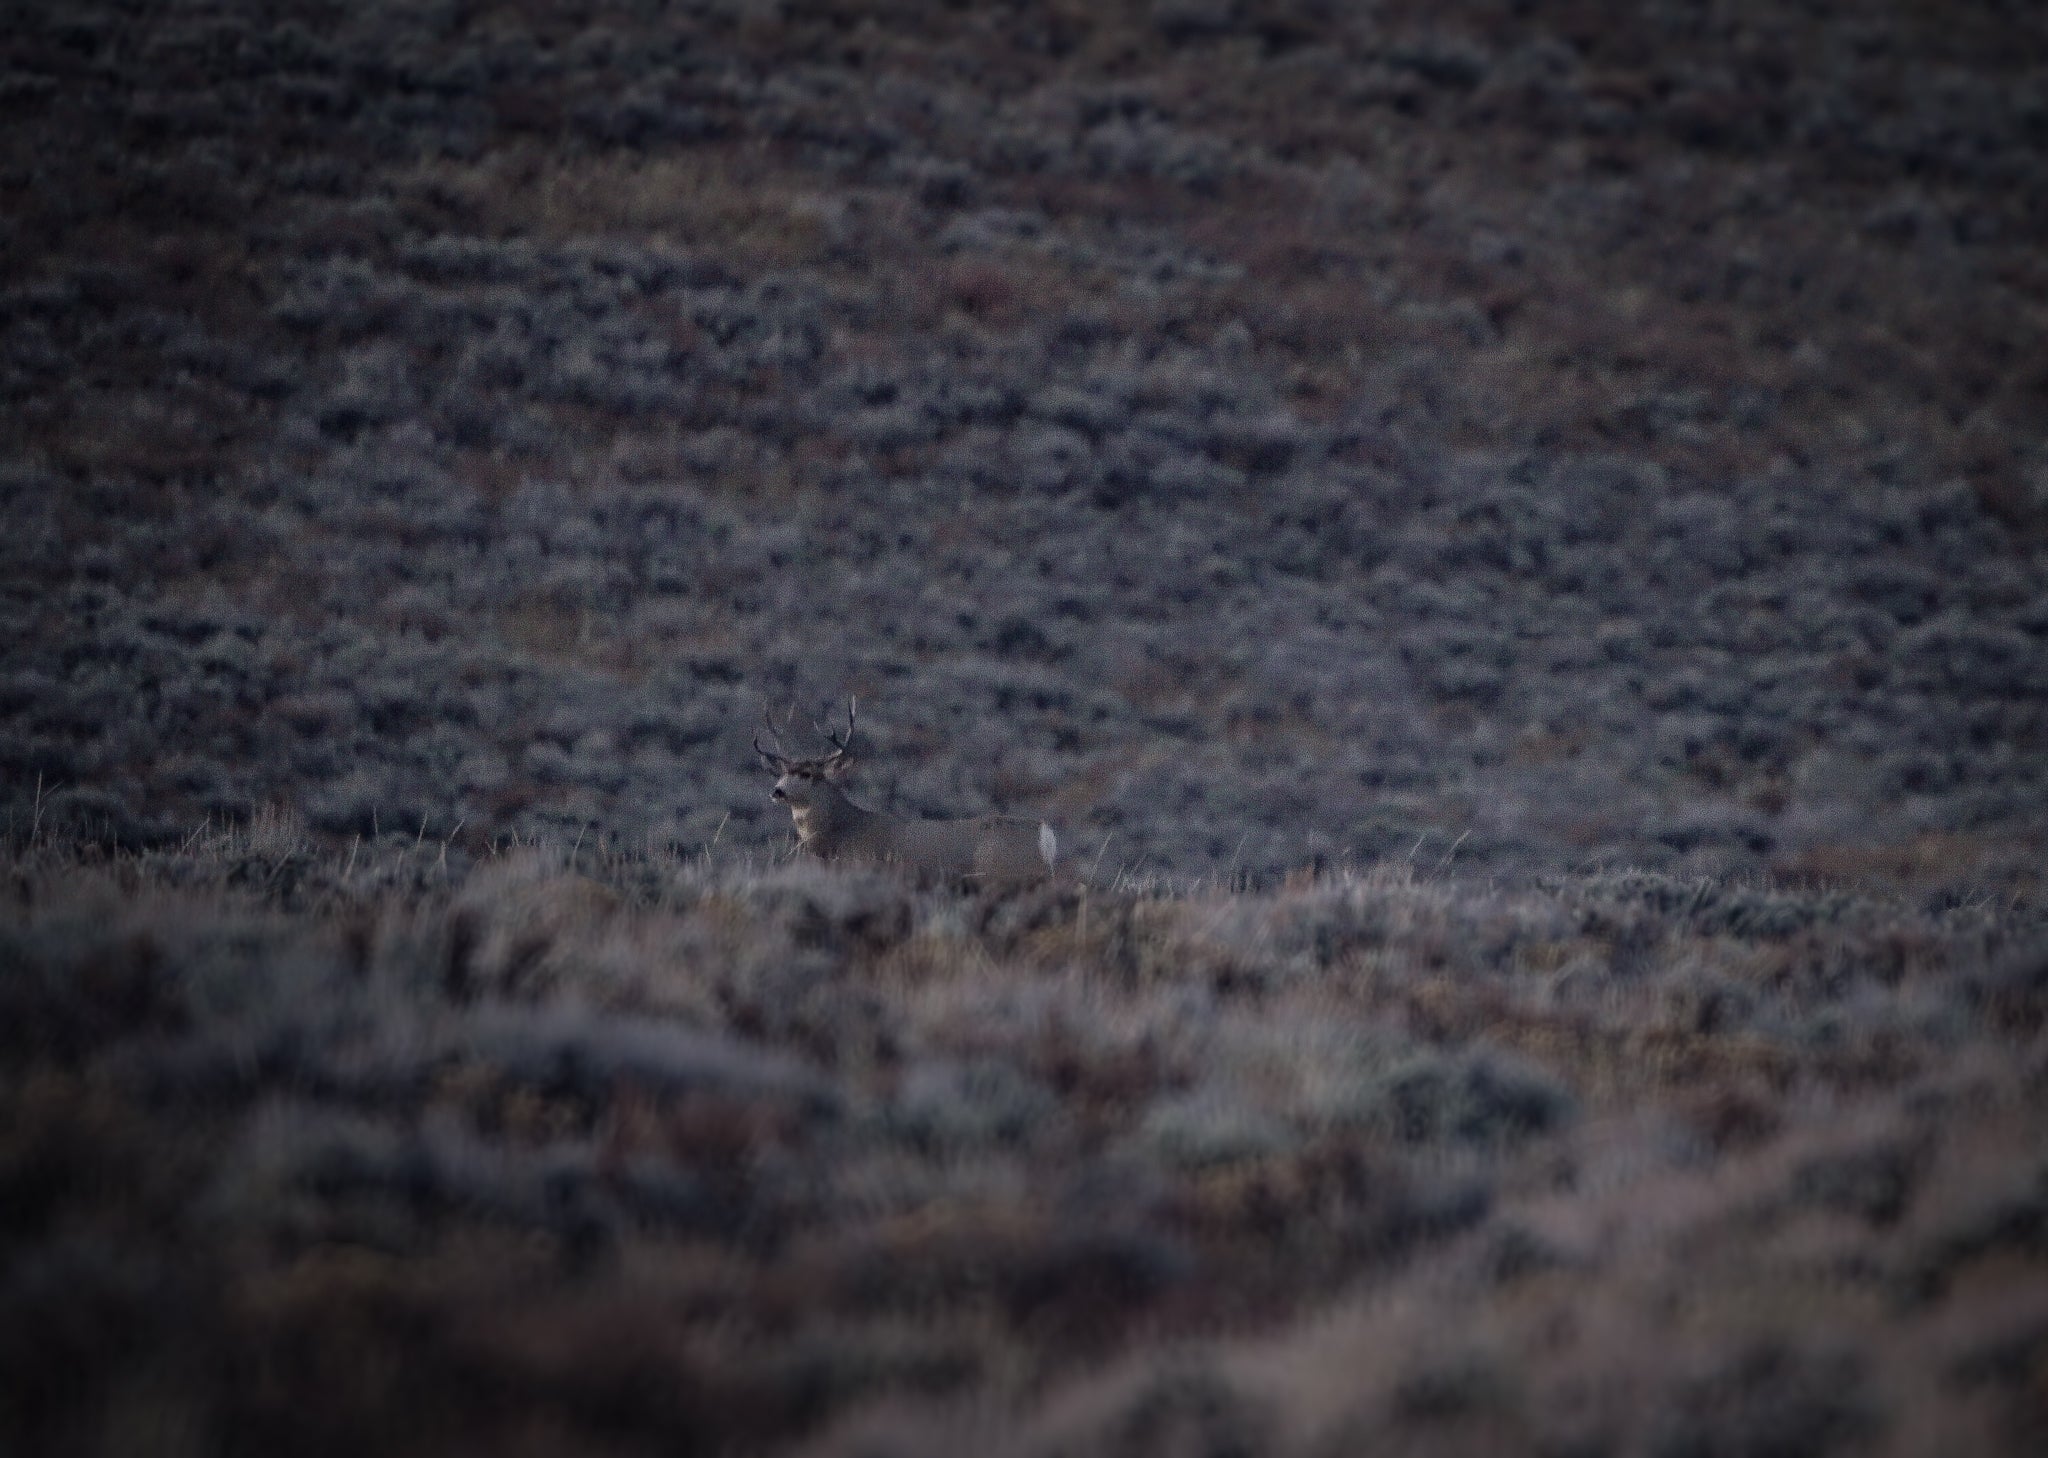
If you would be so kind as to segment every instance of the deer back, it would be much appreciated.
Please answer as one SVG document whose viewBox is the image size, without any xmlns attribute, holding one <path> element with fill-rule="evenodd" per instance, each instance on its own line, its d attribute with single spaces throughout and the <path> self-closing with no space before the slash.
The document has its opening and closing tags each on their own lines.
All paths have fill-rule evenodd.
<svg viewBox="0 0 2048 1458">
<path fill-rule="evenodd" d="M 1021 817 L 988 816 L 969 819 L 909 821 L 880 818 L 871 844 L 880 856 L 916 872 L 952 878 L 970 878 L 984 882 L 1012 882 L 1045 879 L 1054 873 L 1058 844 L 1049 824 Z"/>
<path fill-rule="evenodd" d="M 1057 856 L 1057 838 L 1048 823 L 1020 817 L 991 816 L 954 820 L 902 820 L 863 809 L 836 792 L 809 809 L 798 822 L 799 844 L 805 851 L 827 861 L 893 866 L 918 875 L 986 883 L 1010 883 L 1046 879 L 1054 873 Z"/>
</svg>

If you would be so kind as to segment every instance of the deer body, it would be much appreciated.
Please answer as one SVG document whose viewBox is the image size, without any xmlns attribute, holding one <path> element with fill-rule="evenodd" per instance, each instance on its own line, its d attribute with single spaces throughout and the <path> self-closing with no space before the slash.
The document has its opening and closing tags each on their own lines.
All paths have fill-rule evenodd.
<svg viewBox="0 0 2048 1458">
<path fill-rule="evenodd" d="M 848 798 L 839 784 L 854 764 L 847 748 L 853 734 L 852 708 L 845 740 L 834 735 L 835 753 L 818 759 L 797 760 L 754 746 L 778 777 L 771 796 L 790 807 L 800 849 L 827 861 L 898 867 L 922 875 L 984 883 L 1010 883 L 1045 879 L 1052 876 L 1057 853 L 1057 839 L 1048 823 L 1019 817 L 989 816 L 956 820 L 901 820 L 861 807 Z"/>
</svg>

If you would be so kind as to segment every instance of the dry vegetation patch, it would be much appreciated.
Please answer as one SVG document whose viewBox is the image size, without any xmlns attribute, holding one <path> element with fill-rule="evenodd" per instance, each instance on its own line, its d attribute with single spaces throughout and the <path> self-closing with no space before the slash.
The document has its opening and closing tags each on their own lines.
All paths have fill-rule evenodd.
<svg viewBox="0 0 2048 1458">
<path fill-rule="evenodd" d="M 458 1435 L 577 1451 L 596 1441 L 777 1448 L 797 1440 L 941 1452 L 991 1409 L 1014 1413 L 1006 1450 L 1123 1449 L 1160 1423 L 1208 1445 L 1247 1433 L 1273 1452 L 1394 1438 L 1440 1452 L 1507 1440 L 1913 1449 L 1924 1433 L 1996 1442 L 2032 1429 L 2043 1240 L 2041 927 L 2008 911 L 1635 874 L 1505 890 L 1388 867 L 1262 895 L 1056 887 L 1006 895 L 917 890 L 882 877 L 578 852 L 484 851 L 397 835 L 331 855 L 280 814 L 167 853 L 109 859 L 46 841 L 10 848 L 0 981 L 0 1175 L 11 1227 L 0 1327 L 41 1335 L 8 1366 L 7 1423 L 40 1449 L 110 1441 L 172 1421 L 209 1443 L 253 1441 L 314 1415 L 333 1445 L 428 1451 Z"/>
</svg>

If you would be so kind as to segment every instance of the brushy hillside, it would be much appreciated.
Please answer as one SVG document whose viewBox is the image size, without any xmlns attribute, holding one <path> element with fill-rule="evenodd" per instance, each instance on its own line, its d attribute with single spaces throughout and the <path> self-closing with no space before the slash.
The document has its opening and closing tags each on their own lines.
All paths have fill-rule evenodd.
<svg viewBox="0 0 2048 1458">
<path fill-rule="evenodd" d="M 0 1293 L 0 1417 L 14 1453 L 1063 1454 L 1581 1453 L 1862 1455 L 2041 1451 L 2048 1416 L 2048 925 L 1989 900 L 1933 912 L 1883 897 L 1634 872 L 1501 891 L 1389 867 L 1255 894 L 1068 887 L 965 896 L 817 869 L 519 850 L 480 859 L 406 836 L 327 855 L 279 815 L 169 852 L 104 859 L 55 845 L 9 847 L 0 936 L 0 1199 L 8 1257 Z"/>
<path fill-rule="evenodd" d="M 2048 1452 L 2048 10 L 2019 3 L 1139 0 L 20 0 L 0 27 L 0 1451 L 27 1454 L 1188 1454 L 1909 1455 Z M 1043 814 L 1067 851 L 1060 883 L 1004 894 L 798 865 L 747 740 L 768 707 L 800 737 L 860 697 L 863 799 L 903 814 Z"/>
<path fill-rule="evenodd" d="M 971 6 L 795 0 L 755 3 L 65 3 L 17 4 L 0 43 L 0 715 L 0 787 L 21 833 L 42 780 L 46 828 L 134 849 L 285 802 L 326 835 L 600 836 L 633 848 L 765 843 L 777 828 L 744 745 L 764 703 L 819 716 L 854 692 L 868 707 L 870 794 L 907 811 L 1050 813 L 1082 852 L 1141 874 L 1258 873 L 1410 853 L 1509 875 L 1616 865 L 2038 886 L 2048 757 L 2047 19 L 2016 5 L 1342 5 L 1293 0 Z"/>
</svg>

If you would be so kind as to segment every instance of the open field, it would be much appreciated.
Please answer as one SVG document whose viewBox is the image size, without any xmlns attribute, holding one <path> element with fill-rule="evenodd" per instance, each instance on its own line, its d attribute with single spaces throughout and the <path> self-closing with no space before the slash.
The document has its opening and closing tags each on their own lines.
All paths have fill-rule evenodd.
<svg viewBox="0 0 2048 1458">
<path fill-rule="evenodd" d="M 461 1453 L 1902 1455 L 2048 1451 L 2048 13 L 2026 5 L 1169 0 L 948 5 L 935 0 L 26 0 L 0 29 L 0 1439 L 8 1454 Z M 1058 827 L 1067 879 L 1032 891 L 946 890 L 786 863 L 789 825 L 747 743 L 763 712 L 827 721 L 860 698 L 859 800 L 900 815 L 1042 815 Z"/>
</svg>

